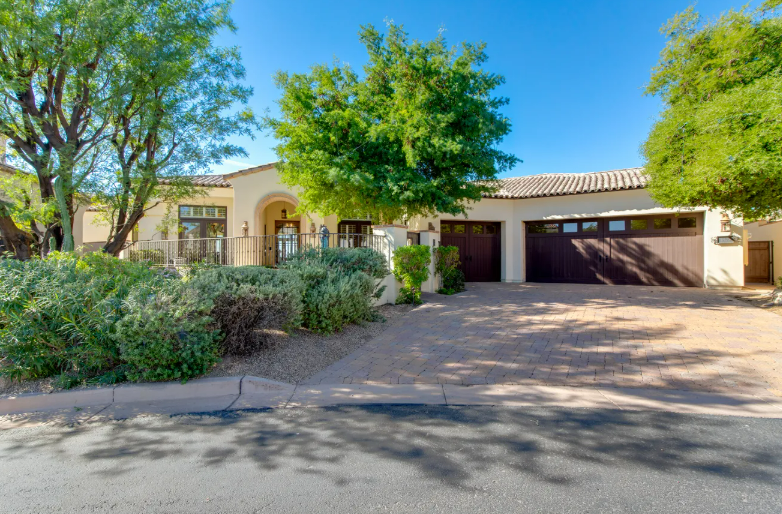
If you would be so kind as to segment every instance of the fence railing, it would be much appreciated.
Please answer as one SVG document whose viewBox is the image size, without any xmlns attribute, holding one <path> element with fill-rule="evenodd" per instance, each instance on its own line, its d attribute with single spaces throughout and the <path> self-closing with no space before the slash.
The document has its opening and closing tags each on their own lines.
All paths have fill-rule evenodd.
<svg viewBox="0 0 782 514">
<path fill-rule="evenodd" d="M 202 262 L 228 266 L 255 265 L 274 267 L 299 252 L 308 249 L 337 248 L 371 248 L 383 253 L 383 236 L 370 234 L 349 234 L 333 233 L 325 235 L 318 233 L 217 238 L 137 241 L 133 243 L 123 251 L 123 257 L 131 261 L 146 261 L 155 266 L 174 267 L 185 266 Z"/>
</svg>

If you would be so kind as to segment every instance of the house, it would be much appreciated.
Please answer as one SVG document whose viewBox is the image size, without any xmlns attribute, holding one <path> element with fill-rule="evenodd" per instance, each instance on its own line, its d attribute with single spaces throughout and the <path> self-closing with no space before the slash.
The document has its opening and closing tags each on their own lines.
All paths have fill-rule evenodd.
<svg viewBox="0 0 782 514">
<path fill-rule="evenodd" d="M 196 251 L 194 240 L 211 254 L 219 253 L 232 263 L 275 264 L 281 252 L 289 251 L 309 236 L 309 245 L 320 245 L 318 232 L 324 224 L 340 246 L 365 245 L 357 236 L 393 232 L 399 240 L 459 246 L 464 274 L 469 281 L 608 283 L 708 287 L 744 286 L 747 232 L 740 220 L 729 220 L 723 213 L 705 208 L 675 210 L 658 207 L 645 189 L 646 179 L 641 168 L 578 174 L 549 174 L 501 179 L 497 192 L 470 206 L 468 215 L 409 219 L 405 226 L 373 227 L 368 219 L 341 220 L 334 216 L 295 213 L 298 202 L 295 190 L 280 184 L 274 162 L 228 174 L 192 177 L 195 184 L 208 189 L 208 196 L 177 206 L 156 206 L 142 219 L 134 239 L 147 242 L 130 247 L 150 251 L 166 247 L 162 241 L 191 241 L 188 251 Z M 84 212 L 83 244 L 105 239 L 105 228 L 93 222 L 98 213 Z M 182 228 L 178 231 L 159 229 L 168 211 L 173 213 Z M 255 236 L 276 236 L 273 243 L 255 247 L 248 242 Z"/>
</svg>

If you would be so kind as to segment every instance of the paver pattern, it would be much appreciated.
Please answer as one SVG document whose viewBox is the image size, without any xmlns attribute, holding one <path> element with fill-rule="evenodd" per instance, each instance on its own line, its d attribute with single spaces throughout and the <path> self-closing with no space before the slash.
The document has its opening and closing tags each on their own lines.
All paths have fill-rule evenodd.
<svg viewBox="0 0 782 514">
<path fill-rule="evenodd" d="M 426 303 L 407 314 L 405 319 L 353 353 L 304 382 L 310 384 L 363 383 L 520 384 L 617 387 L 641 387 L 773 395 L 782 396 L 782 317 L 738 300 L 731 294 L 704 289 L 598 285 L 493 283 L 489 284 L 469 284 L 468 291 L 456 296 L 425 295 Z"/>
</svg>

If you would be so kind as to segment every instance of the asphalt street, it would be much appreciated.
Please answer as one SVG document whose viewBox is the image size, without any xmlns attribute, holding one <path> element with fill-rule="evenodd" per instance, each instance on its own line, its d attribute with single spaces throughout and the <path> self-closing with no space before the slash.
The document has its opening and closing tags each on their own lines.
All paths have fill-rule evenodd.
<svg viewBox="0 0 782 514">
<path fill-rule="evenodd" d="M 264 411 L 144 418 L 61 427 L 42 426 L 0 432 L 0 512 L 278 512 L 652 512 L 721 513 L 782 511 L 782 420 L 582 409 L 394 406 L 366 406 Z"/>
</svg>

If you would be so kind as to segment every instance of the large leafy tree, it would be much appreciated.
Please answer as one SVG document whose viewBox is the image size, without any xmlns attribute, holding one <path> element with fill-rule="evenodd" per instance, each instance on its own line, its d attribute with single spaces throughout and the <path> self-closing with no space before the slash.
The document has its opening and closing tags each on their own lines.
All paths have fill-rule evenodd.
<svg viewBox="0 0 782 514">
<path fill-rule="evenodd" d="M 109 121 L 113 130 L 110 138 L 115 167 L 108 168 L 112 173 L 99 174 L 93 197 L 104 209 L 111 231 L 103 251 L 118 255 L 132 230 L 149 209 L 161 203 L 174 204 L 184 198 L 192 198 L 202 193 L 182 176 L 199 174 L 224 158 L 245 154 L 243 149 L 230 143 L 229 138 L 239 134 L 251 136 L 256 124 L 252 112 L 247 109 L 235 109 L 236 105 L 245 106 L 253 91 L 237 82 L 245 76 L 237 48 L 216 48 L 211 43 L 217 29 L 234 27 L 228 15 L 229 4 L 225 1 L 209 5 L 204 9 L 183 9 L 183 3 L 193 6 L 193 2 L 169 1 L 155 6 L 156 12 L 144 18 L 141 31 L 135 35 L 124 57 L 125 71 L 119 82 L 129 84 L 117 99 Z"/>
<path fill-rule="evenodd" d="M 782 21 L 776 9 L 782 0 L 769 0 L 757 11 L 731 11 L 711 22 L 704 22 L 692 8 L 677 15 L 661 29 L 668 39 L 645 93 L 660 96 L 665 108 L 642 148 L 650 180 L 649 189 L 655 200 L 668 207 L 689 206 L 707 206 L 721 209 L 749 219 L 777 214 L 782 208 Z"/>
<path fill-rule="evenodd" d="M 388 35 L 382 36 L 372 25 L 361 27 L 360 39 L 370 56 L 360 77 L 348 64 L 314 65 L 308 73 L 277 73 L 276 82 L 282 93 L 279 118 L 268 117 L 266 122 L 280 142 L 276 148 L 281 178 L 288 185 L 301 187 L 299 210 L 350 217 L 370 213 L 377 219 L 386 221 L 408 216 L 442 213 L 464 213 L 466 205 L 494 187 L 492 182 L 498 174 L 513 167 L 518 158 L 498 149 L 498 145 L 511 129 L 510 121 L 499 111 L 509 100 L 494 95 L 494 90 L 504 82 L 504 77 L 480 69 L 487 58 L 483 44 L 462 44 L 460 48 L 449 48 L 441 35 L 431 42 L 410 41 L 401 26 L 389 22 Z"/>
<path fill-rule="evenodd" d="M 0 36 L 0 93 L 4 98 L 0 111 L 0 129 L 24 167 L 37 176 L 41 204 L 50 205 L 51 216 L 38 221 L 46 227 L 40 234 L 17 223 L 21 218 L 19 204 L 4 203 L 0 212 L 0 230 L 20 258 L 25 258 L 24 245 L 12 242 L 36 243 L 42 254 L 52 249 L 73 249 L 72 220 L 80 199 L 97 199 L 105 204 L 113 230 L 104 250 L 117 254 L 131 230 L 155 198 L 187 195 L 186 183 L 170 178 L 205 167 L 220 158 L 242 152 L 225 140 L 235 133 L 245 131 L 254 122 L 250 111 L 225 116 L 235 102 L 245 103 L 251 91 L 236 82 L 244 75 L 235 49 L 213 48 L 211 39 L 223 28 L 233 29 L 228 13 L 229 0 L 0 0 L 0 19 L 5 29 Z M 164 191 L 158 187 L 164 174 L 173 187 Z"/>
</svg>

